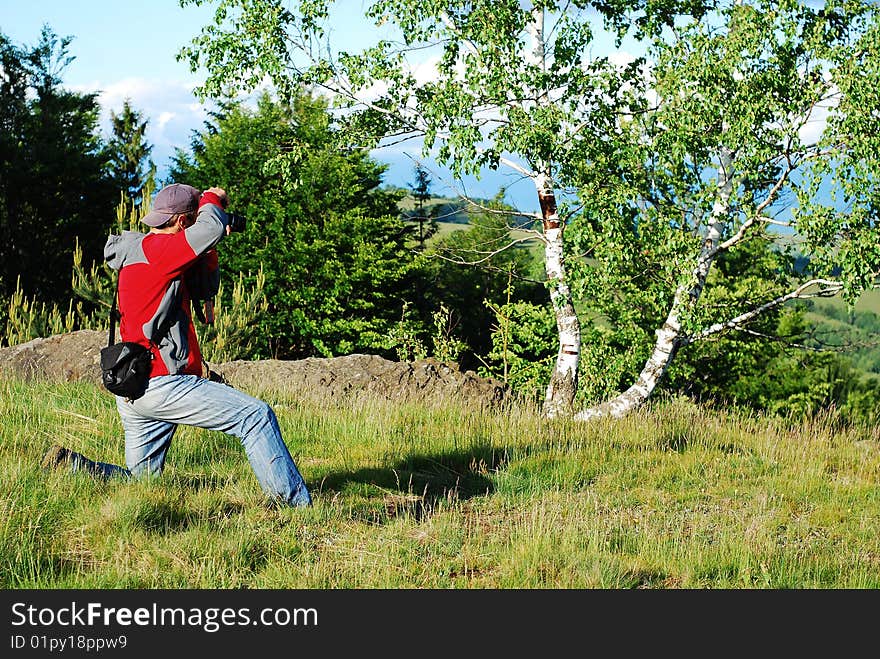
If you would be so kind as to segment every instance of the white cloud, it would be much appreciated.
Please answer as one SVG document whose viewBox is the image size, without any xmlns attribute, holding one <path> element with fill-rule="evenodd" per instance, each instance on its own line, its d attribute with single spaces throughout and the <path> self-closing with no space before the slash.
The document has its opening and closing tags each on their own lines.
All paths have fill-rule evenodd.
<svg viewBox="0 0 880 659">
<path fill-rule="evenodd" d="M 153 147 L 152 157 L 159 169 L 160 177 L 164 176 L 171 157 L 177 148 L 188 148 L 192 131 L 200 129 L 207 115 L 208 107 L 197 100 L 192 91 L 197 82 L 177 80 L 172 81 L 139 77 L 130 77 L 111 82 L 95 81 L 89 84 L 72 86 L 75 91 L 86 92 L 97 92 L 101 110 L 101 130 L 108 136 L 110 132 L 110 112 L 119 113 L 127 99 L 133 108 L 142 113 L 148 120 L 146 139 Z"/>
<path fill-rule="evenodd" d="M 828 124 L 829 117 L 839 104 L 839 90 L 836 85 L 830 84 L 824 100 L 817 104 L 811 111 L 804 124 L 800 129 L 798 135 L 803 144 L 809 145 L 817 143 L 821 138 Z M 826 82 L 830 82 L 831 76 L 827 71 L 824 75 Z"/>
<path fill-rule="evenodd" d="M 438 67 L 441 59 L 441 55 L 433 55 L 422 61 L 410 66 L 410 71 L 419 85 L 437 80 L 439 75 Z"/>
<path fill-rule="evenodd" d="M 609 62 L 621 69 L 630 64 L 637 59 L 637 56 L 624 50 L 611 52 L 608 56 Z"/>
<path fill-rule="evenodd" d="M 163 131 L 165 126 L 172 120 L 176 117 L 176 113 L 170 112 L 162 112 L 159 116 L 157 122 L 158 127 L 159 131 Z"/>
</svg>

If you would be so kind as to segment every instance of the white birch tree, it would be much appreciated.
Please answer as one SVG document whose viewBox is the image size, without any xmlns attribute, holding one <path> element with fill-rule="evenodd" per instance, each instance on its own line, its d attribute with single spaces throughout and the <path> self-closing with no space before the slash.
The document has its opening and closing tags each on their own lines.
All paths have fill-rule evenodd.
<svg viewBox="0 0 880 659">
<path fill-rule="evenodd" d="M 574 239 L 596 251 L 600 263 L 613 263 L 639 249 L 652 252 L 664 271 L 655 292 L 661 309 L 651 352 L 633 385 L 604 403 L 577 413 L 576 419 L 624 415 L 649 398 L 679 350 L 724 331 L 748 331 L 751 321 L 793 299 L 844 294 L 851 300 L 876 283 L 880 260 L 876 215 L 878 166 L 876 133 L 863 130 L 865 122 L 880 115 L 877 92 L 878 42 L 876 7 L 871 3 L 736 2 L 720 4 L 707 21 L 685 21 L 650 43 L 644 86 L 634 91 L 650 101 L 630 117 L 614 117 L 602 134 L 609 137 L 600 150 L 589 146 L 582 162 L 589 163 L 580 178 L 585 221 L 577 226 L 586 233 Z M 704 300 L 714 262 L 753 240 L 769 240 L 785 245 L 796 241 L 810 260 L 807 270 L 792 274 L 789 291 L 769 297 L 764 290 L 746 291 L 730 300 Z M 624 230 L 611 237 L 610 225 Z"/>
<path fill-rule="evenodd" d="M 870 127 L 880 116 L 876 6 L 872 3 L 846 0 L 819 3 L 646 0 L 640 1 L 378 0 L 369 4 L 366 16 L 395 35 L 361 52 L 350 52 L 326 30 L 333 2 L 304 0 L 290 9 L 280 0 L 218 0 L 215 20 L 180 56 L 209 72 L 201 94 L 222 97 L 254 89 L 268 79 L 282 96 L 302 85 L 325 90 L 344 111 L 344 139 L 367 149 L 389 140 L 421 139 L 423 155 L 432 155 L 456 174 L 479 174 L 482 168 L 507 168 L 533 181 L 541 210 L 536 238 L 543 242 L 547 284 L 558 328 L 558 353 L 545 397 L 545 413 L 551 417 L 573 413 L 582 349 L 578 299 L 598 280 L 606 297 L 614 294 L 611 272 L 623 277 L 635 249 L 652 260 L 660 282 L 653 297 L 663 312 L 652 349 L 634 385 L 609 401 L 577 413 L 577 418 L 625 414 L 649 398 L 679 349 L 720 332 L 744 328 L 753 317 L 799 296 L 845 292 L 852 298 L 874 283 L 880 259 L 876 221 L 878 145 Z M 793 281 L 791 293 L 770 299 L 740 298 L 742 308 L 706 307 L 705 292 L 715 260 L 779 221 L 803 237 L 814 281 Z M 603 30 L 633 40 L 637 53 L 604 53 L 600 39 Z M 842 197 L 822 205 L 817 193 L 827 185 Z M 773 219 L 784 203 L 794 204 L 787 220 Z M 432 54 L 433 75 L 418 75 Z"/>
</svg>

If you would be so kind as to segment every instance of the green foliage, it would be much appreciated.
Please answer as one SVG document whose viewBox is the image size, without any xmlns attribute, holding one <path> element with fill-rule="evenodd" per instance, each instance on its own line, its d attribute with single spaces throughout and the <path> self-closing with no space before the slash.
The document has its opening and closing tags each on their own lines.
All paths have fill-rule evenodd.
<svg viewBox="0 0 880 659">
<path fill-rule="evenodd" d="M 874 381 L 852 365 L 851 359 L 834 352 L 806 350 L 800 345 L 790 345 L 785 339 L 740 341 L 723 338 L 694 345 L 674 366 L 668 387 L 706 401 L 743 407 L 797 419 L 811 418 L 831 412 L 851 423 L 876 423 L 880 417 L 880 394 Z M 779 317 L 779 326 L 773 336 L 802 340 L 808 327 L 800 310 L 786 309 Z"/>
<path fill-rule="evenodd" d="M 56 303 L 49 303 L 39 300 L 36 296 L 28 297 L 18 285 L 0 314 L 1 327 L 5 325 L 5 345 L 12 346 L 27 342 L 36 338 L 43 338 L 82 329 L 107 329 L 108 313 L 114 291 L 114 282 L 109 268 L 104 264 L 93 263 L 87 270 L 83 264 L 83 252 L 77 241 L 74 248 L 71 288 L 79 300 L 70 299 L 66 311 Z M 0 336 L 0 346 L 4 346 L 4 339 Z"/>
<path fill-rule="evenodd" d="M 199 329 L 199 344 L 204 360 L 213 363 L 221 363 L 236 360 L 253 358 L 260 340 L 259 333 L 259 324 L 254 321 L 266 313 L 268 304 L 264 294 L 265 274 L 260 270 L 256 276 L 252 287 L 246 287 L 244 274 L 240 272 L 234 283 L 229 303 L 225 303 L 224 286 L 222 281 L 215 306 L 215 318 L 212 324 L 202 325 Z"/>
<path fill-rule="evenodd" d="M 645 230 L 640 224 L 611 217 L 600 225 L 579 225 L 571 242 L 572 249 L 589 254 L 589 258 L 571 258 L 569 264 L 575 283 L 575 294 L 581 308 L 583 354 L 581 373 L 583 380 L 580 395 L 586 402 L 599 402 L 624 390 L 638 376 L 655 343 L 654 329 L 663 324 L 681 279 L 673 264 L 683 259 L 676 251 L 680 230 L 662 225 Z M 692 328 L 708 327 L 719 318 L 730 318 L 787 292 L 794 265 L 790 255 L 777 251 L 767 237 L 756 233 L 755 237 L 718 256 L 698 306 L 690 310 L 687 321 Z M 706 396 L 708 383 L 715 383 L 718 394 L 731 379 L 748 373 L 759 378 L 762 367 L 777 348 L 765 337 L 776 336 L 780 307 L 769 309 L 749 325 L 748 331 L 728 332 L 705 350 L 699 343 L 681 348 L 668 374 L 667 389 L 697 396 Z M 796 341 L 802 338 L 803 329 L 782 336 L 783 340 Z"/>
<path fill-rule="evenodd" d="M 404 301 L 400 318 L 389 330 L 386 342 L 384 343 L 383 348 L 392 350 L 399 361 L 414 361 L 424 359 L 428 356 L 428 350 L 422 338 L 425 332 L 423 324 L 412 311 L 410 302 Z"/>
<path fill-rule="evenodd" d="M 75 240 L 78 236 L 87 264 L 100 259 L 105 236 L 112 217 L 114 189 L 106 174 L 104 147 L 98 131 L 99 109 L 95 94 L 81 94 L 61 88 L 59 74 L 72 59 L 68 54 L 69 37 L 59 39 L 48 27 L 44 27 L 38 44 L 30 49 L 15 46 L 5 35 L 0 34 L 0 66 L 4 73 L 0 89 L 0 233 L 0 275 L 6 296 L 13 294 L 12 286 L 51 304 L 67 306 L 71 297 L 70 266 Z"/>
<path fill-rule="evenodd" d="M 486 300 L 486 306 L 494 314 L 495 323 L 492 327 L 492 345 L 479 371 L 482 375 L 495 377 L 504 381 L 527 400 L 537 401 L 542 397 L 556 354 L 553 348 L 556 329 L 555 320 L 551 310 L 545 305 L 537 305 L 527 302 L 513 302 L 509 300 L 503 304 L 496 304 Z"/>
<path fill-rule="evenodd" d="M 743 400 L 753 408 L 799 419 L 815 417 L 830 412 L 849 422 L 876 425 L 880 420 L 880 394 L 877 390 L 877 378 L 867 378 L 853 368 L 849 360 L 833 353 L 818 353 L 800 352 L 782 355 L 769 362 L 760 381 L 755 378 L 732 387 L 726 394 L 734 400 Z"/>
<path fill-rule="evenodd" d="M 18 345 L 35 339 L 73 331 L 83 320 L 84 316 L 80 302 L 75 306 L 71 298 L 66 312 L 56 304 L 48 304 L 33 297 L 26 296 L 19 284 L 9 298 L 2 317 L 5 322 L 5 333 L 0 339 L 0 347 Z"/>
<path fill-rule="evenodd" d="M 514 300 L 536 303 L 546 295 L 542 284 L 538 259 L 530 247 L 533 242 L 528 234 L 522 234 L 516 239 L 507 221 L 516 215 L 511 208 L 496 200 L 488 204 L 486 210 L 470 210 L 470 223 L 467 228 L 437 237 L 430 243 L 426 252 L 429 285 L 419 296 L 423 309 L 432 313 L 442 306 L 447 309 L 459 338 L 468 347 L 461 359 L 463 368 L 473 369 L 479 367 L 479 356 L 489 353 L 492 344 L 491 327 L 494 317 L 492 310 L 486 306 L 485 301 Z"/>
<path fill-rule="evenodd" d="M 595 138 L 581 143 L 582 155 L 570 175 L 579 180 L 582 215 L 569 232 L 570 269 L 575 296 L 599 320 L 583 329 L 587 384 L 610 372 L 621 380 L 587 398 L 597 401 L 631 383 L 652 351 L 655 330 L 669 320 L 682 328 L 666 388 L 702 397 L 747 400 L 760 409 L 772 408 L 753 385 L 782 364 L 775 361 L 780 345 L 769 337 L 798 342 L 806 330 L 793 319 L 785 319 L 775 301 L 811 276 L 838 278 L 843 289 L 853 293 L 873 284 L 867 274 L 879 268 L 877 228 L 864 217 L 878 178 L 862 177 L 860 189 L 850 188 L 851 204 L 823 198 L 818 189 L 833 180 L 876 168 L 877 158 L 859 146 L 865 137 L 840 131 L 850 121 L 836 116 L 823 135 L 805 129 L 825 95 L 836 94 L 834 78 L 850 76 L 853 51 L 872 39 L 874 12 L 866 3 L 850 3 L 827 12 L 797 3 L 750 2 L 718 4 L 717 22 L 686 21 L 678 30 L 653 38 L 649 53 L 653 64 L 642 79 L 620 89 L 618 100 L 628 113 L 595 114 L 589 128 Z M 793 228 L 812 235 L 797 244 L 812 256 L 808 270 L 795 270 L 785 247 L 793 242 L 791 231 L 766 230 L 775 222 L 785 223 L 786 203 L 796 196 Z M 798 372 L 787 390 L 776 390 L 783 410 L 788 390 L 810 389 L 818 400 L 839 405 L 843 394 L 820 393 Z M 712 327 L 766 304 L 766 311 L 734 324 L 720 338 Z M 731 178 L 730 199 L 721 199 L 721 168 Z M 880 109 L 877 103 L 850 109 L 851 119 Z M 595 344 L 605 345 L 600 359 L 590 358 Z M 818 76 L 815 70 L 837 67 L 833 76 Z M 820 360 L 803 358 L 821 370 Z M 701 285 L 700 268 L 710 274 Z"/>
<path fill-rule="evenodd" d="M 830 83 L 840 93 L 837 107 L 830 115 L 827 130 L 822 138 L 822 146 L 835 154 L 834 160 L 820 160 L 806 172 L 807 183 L 798 195 L 799 207 L 793 210 L 794 220 L 810 251 L 810 271 L 820 276 L 834 276 L 842 282 L 846 303 L 853 304 L 865 289 L 878 286 L 880 254 L 880 225 L 877 221 L 880 199 L 877 183 L 880 179 L 880 138 L 875 128 L 880 106 L 880 27 L 878 23 L 876 3 L 843 3 L 826 16 L 829 27 L 820 21 L 811 26 L 814 40 L 821 40 L 821 29 L 833 31 L 843 44 L 840 48 L 828 48 L 827 58 L 835 64 L 829 70 Z M 824 187 L 830 190 L 831 204 L 815 203 L 816 193 Z"/>
<path fill-rule="evenodd" d="M 112 304 L 116 289 L 114 272 L 105 262 L 93 263 L 87 271 L 83 264 L 82 251 L 77 243 L 73 256 L 72 289 L 76 296 L 87 303 L 91 309 L 96 310 L 95 319 L 88 324 L 88 328 L 97 329 L 106 327 L 106 322 L 102 323 L 96 319 L 101 317 L 107 318 Z"/>
<path fill-rule="evenodd" d="M 432 338 L 432 356 L 442 363 L 458 362 L 461 357 L 468 347 L 466 343 L 457 337 L 457 320 L 453 316 L 450 310 L 442 302 L 440 308 L 433 313 L 434 332 Z"/>
<path fill-rule="evenodd" d="M 190 154 L 178 150 L 171 178 L 204 189 L 216 184 L 228 191 L 232 210 L 248 216 L 248 230 L 232 235 L 221 244 L 221 268 L 230 272 L 253 273 L 263 268 L 268 310 L 254 319 L 263 341 L 257 348 L 258 355 L 284 358 L 386 351 L 388 333 L 399 319 L 404 300 L 412 294 L 419 267 L 411 250 L 412 226 L 405 226 L 396 209 L 398 195 L 379 189 L 384 167 L 371 160 L 363 149 L 339 150 L 335 145 L 331 120 L 325 102 L 302 93 L 289 104 L 274 101 L 268 94 L 260 97 L 256 110 L 232 104 L 214 117 L 208 128 L 194 136 Z M 243 281 L 253 287 L 254 275 L 245 273 Z"/>
</svg>

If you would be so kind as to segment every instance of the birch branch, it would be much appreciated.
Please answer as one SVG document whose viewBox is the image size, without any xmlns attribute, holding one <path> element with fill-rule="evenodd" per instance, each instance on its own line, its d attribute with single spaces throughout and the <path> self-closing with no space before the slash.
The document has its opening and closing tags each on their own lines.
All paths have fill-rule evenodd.
<svg viewBox="0 0 880 659">
<path fill-rule="evenodd" d="M 828 149 L 823 151 L 817 150 L 805 155 L 794 164 L 787 157 L 791 154 L 786 154 L 786 159 L 789 164 L 764 199 L 756 208 L 751 217 L 743 223 L 735 235 L 717 246 L 712 256 L 723 250 L 727 250 L 742 241 L 749 229 L 758 222 L 763 222 L 785 226 L 791 226 L 787 223 L 781 223 L 767 218 L 762 214 L 772 203 L 791 174 L 801 166 L 805 161 L 827 156 L 833 154 L 833 149 Z"/>
<path fill-rule="evenodd" d="M 761 332 L 744 327 L 736 328 L 749 335 L 769 340 L 777 343 L 781 343 L 786 346 L 814 352 L 837 352 L 841 353 L 850 352 L 862 348 L 874 348 L 880 345 L 880 341 L 850 341 L 840 344 L 830 344 L 821 339 L 817 332 L 809 332 L 807 336 L 821 344 L 813 346 L 788 340 L 786 337 L 777 336 Z M 825 332 L 836 337 L 837 332 Z"/>
<path fill-rule="evenodd" d="M 748 328 L 740 327 L 739 330 L 749 335 L 775 342 L 784 344 L 785 346 L 815 352 L 823 352 L 827 350 L 827 348 L 816 346 L 810 346 L 800 343 L 790 341 L 783 337 L 776 336 L 756 331 Z"/>
<path fill-rule="evenodd" d="M 714 324 L 698 333 L 681 339 L 679 345 L 690 345 L 722 331 L 733 329 L 742 329 L 740 326 L 765 312 L 786 302 L 793 299 L 808 299 L 818 297 L 831 297 L 837 294 L 842 290 L 843 286 L 840 282 L 824 279 L 813 279 L 806 282 L 793 291 L 777 298 L 727 321 Z M 814 286 L 820 286 L 819 290 L 810 293 L 806 291 Z"/>
<path fill-rule="evenodd" d="M 479 50 L 471 40 L 464 37 L 460 30 L 446 10 L 440 13 L 440 19 L 453 34 L 457 37 L 459 41 L 467 45 L 472 54 L 481 59 Z"/>
<path fill-rule="evenodd" d="M 762 218 L 764 210 L 773 202 L 787 180 L 792 171 L 796 168 L 796 165 L 789 164 L 761 203 L 756 208 L 752 216 L 743 223 L 735 235 L 727 240 L 717 245 L 713 251 L 712 256 L 716 255 L 720 251 L 726 250 L 742 241 L 749 229 L 757 223 Z"/>
</svg>

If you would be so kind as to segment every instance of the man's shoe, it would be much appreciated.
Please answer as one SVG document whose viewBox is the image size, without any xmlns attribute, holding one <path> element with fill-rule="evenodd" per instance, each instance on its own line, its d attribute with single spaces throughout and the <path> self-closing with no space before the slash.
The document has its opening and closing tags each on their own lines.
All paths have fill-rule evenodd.
<svg viewBox="0 0 880 659">
<path fill-rule="evenodd" d="M 72 452 L 68 449 L 56 444 L 51 447 L 42 460 L 41 465 L 41 469 L 48 471 L 70 463 L 72 459 Z"/>
</svg>

